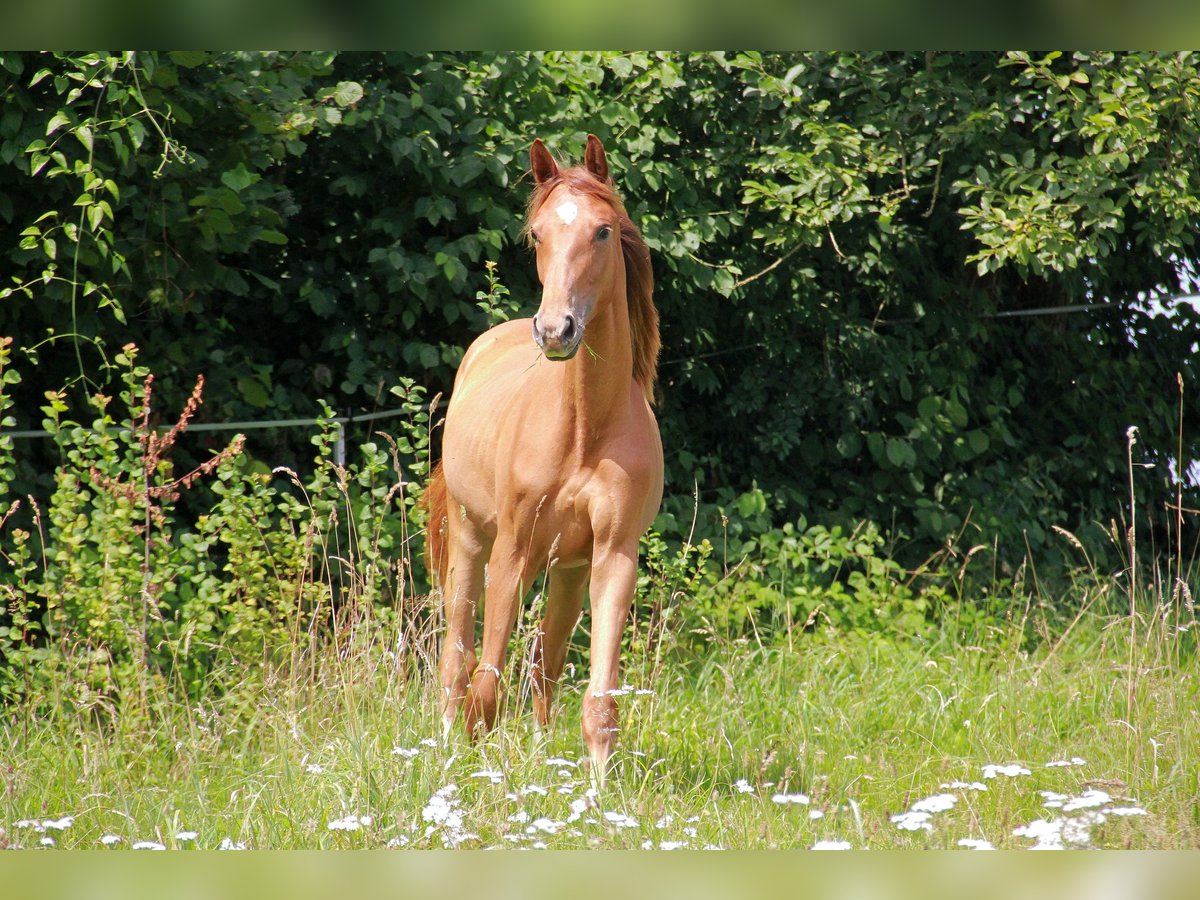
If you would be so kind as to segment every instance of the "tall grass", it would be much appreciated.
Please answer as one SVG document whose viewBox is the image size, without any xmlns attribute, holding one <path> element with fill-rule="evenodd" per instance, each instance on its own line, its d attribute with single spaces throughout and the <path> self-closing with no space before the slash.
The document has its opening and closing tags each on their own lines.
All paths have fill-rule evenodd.
<svg viewBox="0 0 1200 900">
<path fill-rule="evenodd" d="M 163 454 L 151 465 L 144 374 L 127 356 L 127 425 L 113 420 L 102 401 L 90 429 L 62 421 L 59 489 L 47 504 L 0 510 L 9 628 L 3 640 L 8 698 L 0 728 L 0 844 L 28 847 L 649 847 L 658 848 L 1060 846 L 1191 848 L 1200 845 L 1197 669 L 1190 566 L 1177 558 L 1135 571 L 1136 530 L 1114 533 L 1130 564 L 1116 576 L 1100 572 L 1075 536 L 1061 532 L 1081 560 L 1074 581 L 1052 594 L 1031 565 L 982 587 L 964 574 L 988 554 L 980 546 L 908 573 L 883 554 L 879 533 L 868 526 L 849 534 L 806 527 L 762 533 L 717 564 L 712 543 L 648 538 L 636 618 L 626 638 L 622 728 L 614 772 L 602 792 L 593 789 L 577 724 L 587 675 L 586 616 L 569 657 L 557 718 L 544 734 L 533 727 L 526 666 L 542 603 L 536 592 L 514 638 L 503 719 L 495 732 L 472 745 L 458 732 L 442 743 L 435 680 L 441 609 L 424 587 L 413 506 L 427 450 L 429 411 L 408 385 L 413 418 L 400 436 L 363 445 L 361 462 L 343 469 L 328 462 L 330 431 L 317 438 L 315 474 L 268 473 L 228 453 L 209 468 L 214 507 L 193 524 L 178 522 L 160 485 L 177 483 Z M 123 474 L 143 478 L 139 492 L 104 490 Z"/>
<path fill-rule="evenodd" d="M 426 659 L 400 660 L 395 635 L 347 633 L 312 659 L 306 646 L 277 671 L 243 667 L 244 679 L 223 693 L 193 701 L 164 684 L 141 704 L 116 704 L 104 713 L 59 704 L 47 715 L 11 708 L 0 736 L 7 786 L 0 808 L 9 841 L 32 847 L 46 835 L 62 846 L 95 847 L 104 835 L 171 846 L 334 847 L 548 846 L 553 847 L 810 847 L 820 841 L 844 841 L 855 847 L 954 847 L 964 837 L 1012 848 L 1036 843 L 1013 832 L 1041 819 L 1069 818 L 1038 792 L 1051 791 L 1075 799 L 1109 795 L 1089 810 L 1105 817 L 1087 824 L 1083 846 L 1182 848 L 1198 845 L 1195 759 L 1200 732 L 1194 656 L 1189 651 L 1160 659 L 1141 635 L 1133 720 L 1128 717 L 1123 670 L 1129 636 L 1122 620 L 1090 613 L 1058 644 L 1013 652 L 1020 639 L 1004 628 L 991 629 L 970 646 L 947 640 L 903 642 L 833 633 L 799 636 L 791 650 L 738 640 L 713 645 L 703 656 L 629 670 L 616 770 L 602 794 L 590 793 L 577 724 L 584 672 L 567 677 L 559 716 L 539 738 L 511 673 L 511 704 L 498 730 L 474 746 L 457 734 L 444 746 L 439 743 L 436 692 Z M 953 806 L 928 817 L 929 830 L 904 831 L 893 820 L 929 797 L 953 795 Z M 38 826 L 67 815 L 75 819 L 69 828 L 38 833 Z M 1014 773 L 985 777 L 989 764 Z"/>
</svg>

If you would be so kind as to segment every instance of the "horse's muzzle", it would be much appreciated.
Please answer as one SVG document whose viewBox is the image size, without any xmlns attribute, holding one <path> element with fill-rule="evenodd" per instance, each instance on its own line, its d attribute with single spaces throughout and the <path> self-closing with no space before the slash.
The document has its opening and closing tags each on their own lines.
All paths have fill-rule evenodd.
<svg viewBox="0 0 1200 900">
<path fill-rule="evenodd" d="M 539 316 L 535 315 L 533 319 L 533 339 L 548 360 L 565 361 L 575 356 L 582 342 L 583 330 L 582 325 L 573 314 L 567 313 L 556 327 L 544 327 Z"/>
</svg>

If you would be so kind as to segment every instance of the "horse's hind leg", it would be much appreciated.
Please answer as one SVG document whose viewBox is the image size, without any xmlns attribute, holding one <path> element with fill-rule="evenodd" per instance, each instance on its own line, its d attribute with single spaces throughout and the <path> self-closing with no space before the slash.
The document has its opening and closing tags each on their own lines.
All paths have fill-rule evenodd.
<svg viewBox="0 0 1200 900">
<path fill-rule="evenodd" d="M 590 567 L 584 565 L 566 568 L 556 565 L 550 569 L 545 613 L 534 645 L 531 677 L 537 721 L 544 727 L 548 723 L 552 706 L 553 694 L 563 670 L 569 639 L 579 619 Z"/>
<path fill-rule="evenodd" d="M 475 610 L 483 583 L 485 544 L 468 519 L 452 517 L 456 519 L 448 524 L 448 562 L 445 582 L 442 586 L 446 630 L 439 667 L 442 697 L 443 736 L 447 737 L 468 690 L 470 679 L 476 668 Z"/>
<path fill-rule="evenodd" d="M 500 678 L 506 660 L 508 643 L 515 625 L 518 611 L 532 574 L 525 559 L 510 542 L 498 538 L 489 562 L 485 594 L 482 648 L 479 663 L 472 676 L 465 702 L 464 717 L 468 734 L 476 736 L 495 727 L 500 695 Z"/>
</svg>

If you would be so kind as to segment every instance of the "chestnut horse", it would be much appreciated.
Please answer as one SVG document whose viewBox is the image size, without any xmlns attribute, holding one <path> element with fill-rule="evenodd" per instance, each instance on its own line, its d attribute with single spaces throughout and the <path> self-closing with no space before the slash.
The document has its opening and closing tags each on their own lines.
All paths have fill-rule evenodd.
<svg viewBox="0 0 1200 900">
<path fill-rule="evenodd" d="M 534 646 L 531 676 L 537 721 L 547 724 L 554 689 L 563 671 L 568 640 L 580 617 L 585 591 L 589 590 L 592 616 L 590 682 L 583 701 L 582 728 L 596 780 L 603 781 L 616 734 L 619 649 L 636 586 L 639 539 L 659 509 L 663 483 L 663 449 L 651 402 L 659 348 L 658 316 L 652 301 L 653 280 L 648 249 L 614 189 L 601 141 L 589 134 L 584 166 L 561 169 L 539 139 L 530 148 L 534 189 L 528 205 L 527 234 L 535 248 L 542 296 L 536 316 L 499 324 L 472 342 L 458 370 L 444 425 L 443 457 L 427 488 L 429 556 L 442 593 L 447 627 L 440 664 L 443 722 L 447 735 L 461 706 L 469 736 L 494 727 L 507 648 L 525 594 L 546 571 L 545 613 Z M 481 654 L 476 657 L 475 610 L 482 590 L 485 595 Z"/>
</svg>

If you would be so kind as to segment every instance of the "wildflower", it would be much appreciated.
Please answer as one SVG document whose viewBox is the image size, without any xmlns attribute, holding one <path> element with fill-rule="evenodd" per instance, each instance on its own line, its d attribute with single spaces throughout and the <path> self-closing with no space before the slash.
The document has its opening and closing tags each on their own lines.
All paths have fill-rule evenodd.
<svg viewBox="0 0 1200 900">
<path fill-rule="evenodd" d="M 1076 755 L 1068 760 L 1055 760 L 1049 761 L 1044 764 L 1046 768 L 1081 766 L 1086 765 L 1086 761 Z"/>
<path fill-rule="evenodd" d="M 458 789 L 457 784 L 449 784 L 434 793 L 422 812 L 422 820 L 438 825 L 448 825 L 452 827 L 457 827 L 461 825 L 461 814 L 457 810 L 457 801 L 453 799 Z"/>
<path fill-rule="evenodd" d="M 1064 802 L 1069 799 L 1068 795 L 1062 794 L 1048 790 L 1038 791 L 1045 801 L 1044 806 L 1051 808 L 1061 808 Z"/>
<path fill-rule="evenodd" d="M 597 698 L 607 697 L 617 697 L 624 696 L 633 692 L 633 688 L 628 685 L 607 690 L 593 692 L 593 696 Z"/>
<path fill-rule="evenodd" d="M 981 782 L 968 782 L 956 780 L 948 783 L 944 783 L 940 785 L 942 790 L 967 790 L 985 792 L 988 790 L 987 786 Z"/>
<path fill-rule="evenodd" d="M 579 798 L 571 801 L 571 815 L 565 818 L 567 822 L 577 822 L 579 817 L 588 811 L 589 804 L 587 798 Z"/>
<path fill-rule="evenodd" d="M 550 766 L 575 768 L 579 765 L 577 761 L 573 761 L 560 757 L 551 757 L 546 760 L 546 764 Z"/>
<path fill-rule="evenodd" d="M 1103 810 L 1105 813 L 1121 817 L 1138 816 L 1143 816 L 1147 815 L 1146 810 L 1136 806 L 1130 806 L 1126 807 L 1108 807 Z"/>
<path fill-rule="evenodd" d="M 523 796 L 530 794 L 536 794 L 542 796 L 548 796 L 548 789 L 539 785 L 534 784 L 532 785 L 528 785 L 522 788 L 519 793 Z"/>
<path fill-rule="evenodd" d="M 1069 799 L 1062 806 L 1063 812 L 1070 812 L 1082 809 L 1088 809 L 1103 806 L 1111 802 L 1112 798 L 1104 791 L 1088 789 L 1081 796 Z"/>
<path fill-rule="evenodd" d="M 1012 831 L 1015 836 L 1031 838 L 1037 841 L 1037 845 L 1031 849 L 1040 850 L 1063 849 L 1062 838 L 1062 831 L 1065 820 L 1060 818 L 1052 821 L 1041 819 L 1024 826 L 1020 826 Z"/>
<path fill-rule="evenodd" d="M 403 835 L 388 839 L 386 846 L 387 848 L 392 849 L 402 848 L 406 846 L 410 843 L 410 837 Z"/>
<path fill-rule="evenodd" d="M 40 839 L 39 843 L 43 846 L 48 847 L 52 847 L 56 846 L 56 842 L 54 838 L 47 836 L 45 836 Z"/>
<path fill-rule="evenodd" d="M 43 820 L 42 825 L 43 829 L 64 830 L 72 825 L 74 821 L 73 816 L 66 816 L 55 820 Z"/>
<path fill-rule="evenodd" d="M 166 849 L 164 845 L 155 841 L 139 841 L 132 845 L 132 850 L 164 850 Z"/>
<path fill-rule="evenodd" d="M 932 831 L 933 826 L 930 822 L 931 814 L 927 812 L 909 811 L 904 813 L 891 816 L 891 820 L 900 830 L 915 831 L 921 830 Z"/>
<path fill-rule="evenodd" d="M 491 781 L 492 784 L 499 784 L 503 779 L 503 773 L 496 770 L 481 770 L 473 773 L 470 777 L 479 778 L 485 778 Z"/>
<path fill-rule="evenodd" d="M 962 838 L 957 843 L 958 846 L 975 850 L 995 850 L 994 846 L 987 840 L 967 838 Z"/>
<path fill-rule="evenodd" d="M 1090 828 L 1103 824 L 1106 820 L 1104 813 L 1092 809 L 1079 816 L 1069 818 L 1064 821 L 1062 830 L 1063 838 L 1070 843 L 1081 844 L 1086 844 L 1090 842 Z"/>
<path fill-rule="evenodd" d="M 432 738 L 422 738 L 418 743 L 422 746 L 437 748 L 437 741 Z"/>
<path fill-rule="evenodd" d="M 656 822 L 654 827 L 657 829 L 664 829 L 670 826 L 674 822 L 674 817 L 669 814 L 665 814 Z"/>
<path fill-rule="evenodd" d="M 235 842 L 229 837 L 227 836 L 222 839 L 218 849 L 225 851 L 242 851 L 246 850 L 246 844 L 243 842 Z"/>
<path fill-rule="evenodd" d="M 911 812 L 919 812 L 934 813 L 944 811 L 952 808 L 957 803 L 957 797 L 952 794 L 937 794 L 919 801 L 911 806 Z"/>
<path fill-rule="evenodd" d="M 825 814 L 823 811 L 814 809 L 809 811 L 809 820 L 814 821 L 824 818 Z"/>
<path fill-rule="evenodd" d="M 104 834 L 98 841 L 105 846 L 112 846 L 121 842 L 122 838 L 120 836 L 112 834 Z"/>
<path fill-rule="evenodd" d="M 340 819 L 336 819 L 329 822 L 327 828 L 332 831 L 358 831 L 362 827 L 371 825 L 373 821 L 372 817 L 368 815 L 364 816 L 359 816 L 354 814 L 350 814 Z"/>
<path fill-rule="evenodd" d="M 307 773 L 316 775 L 323 774 L 324 770 L 320 764 L 313 763 L 306 766 L 306 771 Z"/>
<path fill-rule="evenodd" d="M 422 811 L 423 820 L 430 823 L 425 832 L 427 837 L 440 831 L 443 845 L 448 848 L 456 847 L 467 840 L 477 839 L 478 835 L 465 832 L 463 815 L 456 796 L 458 789 L 457 784 L 448 784 L 434 793 Z"/>
<path fill-rule="evenodd" d="M 659 849 L 666 851 L 684 849 L 688 847 L 688 842 L 684 841 L 661 841 L 659 844 Z"/>
<path fill-rule="evenodd" d="M 776 793 L 771 797 L 772 802 L 782 805 L 793 804 L 808 805 L 810 801 L 809 797 L 802 793 Z"/>
<path fill-rule="evenodd" d="M 532 822 L 526 829 L 526 834 L 532 834 L 539 831 L 548 834 L 555 834 L 564 827 L 565 823 L 554 821 L 546 817 L 540 817 Z"/>
<path fill-rule="evenodd" d="M 819 840 L 810 848 L 815 851 L 828 851 L 851 850 L 852 848 L 850 843 L 846 841 L 828 840 Z"/>
<path fill-rule="evenodd" d="M 198 837 L 198 833 L 193 831 L 180 831 L 175 836 L 176 841 L 187 842 L 193 841 Z"/>
<path fill-rule="evenodd" d="M 609 811 L 604 813 L 605 819 L 619 828 L 635 828 L 639 827 L 638 822 L 631 817 L 623 813 L 615 811 Z"/>
<path fill-rule="evenodd" d="M 738 793 L 754 793 L 754 789 L 752 785 L 750 785 L 746 779 L 738 779 L 733 786 Z"/>
<path fill-rule="evenodd" d="M 1031 775 L 1031 770 L 1017 764 L 1003 765 L 987 764 L 982 767 L 984 780 L 992 779 L 999 775 L 1003 775 L 1007 777 L 1016 777 L 1022 775 Z"/>
<path fill-rule="evenodd" d="M 420 752 L 420 748 L 407 748 L 396 746 L 391 751 L 392 756 L 399 756 L 407 759 L 411 759 L 417 756 Z"/>
</svg>

